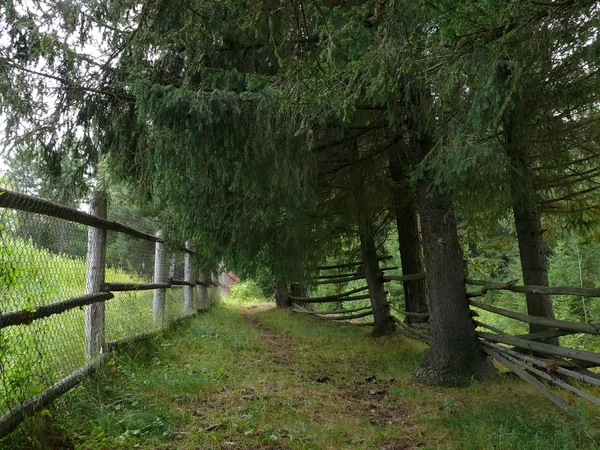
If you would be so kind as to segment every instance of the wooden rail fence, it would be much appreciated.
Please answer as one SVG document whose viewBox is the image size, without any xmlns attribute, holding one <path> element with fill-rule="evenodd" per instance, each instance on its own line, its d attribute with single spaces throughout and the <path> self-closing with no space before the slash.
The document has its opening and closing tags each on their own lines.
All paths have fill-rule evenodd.
<svg viewBox="0 0 600 450">
<path fill-rule="evenodd" d="M 81 307 L 85 308 L 85 354 L 87 363 L 45 389 L 39 395 L 26 399 L 0 416 L 0 438 L 12 432 L 26 416 L 38 411 L 74 387 L 106 361 L 108 354 L 124 343 L 133 342 L 151 336 L 153 332 L 130 336 L 120 340 L 105 342 L 105 303 L 113 299 L 116 292 L 152 290 L 154 294 L 153 308 L 155 325 L 160 328 L 165 326 L 165 291 L 176 286 L 184 286 L 184 319 L 210 307 L 206 287 L 219 285 L 202 274 L 198 278 L 202 281 L 197 281 L 192 269 L 191 257 L 194 253 L 188 242 L 177 249 L 185 253 L 184 280 L 166 278 L 166 253 L 163 234 L 152 235 L 114 221 L 106 220 L 106 197 L 98 193 L 92 193 L 92 214 L 57 204 L 50 201 L 0 188 L 0 208 L 17 210 L 56 218 L 88 226 L 88 241 L 86 295 L 21 310 L 0 312 L 0 330 L 10 327 L 25 326 L 35 321 Z M 134 238 L 155 243 L 155 267 L 153 283 L 113 283 L 105 281 L 106 253 L 106 231 L 125 234 Z M 194 287 L 200 287 L 200 304 L 198 308 L 193 307 L 193 291 Z"/>
<path fill-rule="evenodd" d="M 600 335 L 600 322 L 583 323 L 533 316 L 497 307 L 475 300 L 490 291 L 502 290 L 519 293 L 532 293 L 589 297 L 600 297 L 600 288 L 588 288 L 564 286 L 553 287 L 528 285 L 518 285 L 516 280 L 502 283 L 488 280 L 477 280 L 466 278 L 465 285 L 481 287 L 478 291 L 467 293 L 469 304 L 474 308 L 526 323 L 549 327 L 546 331 L 514 335 L 482 322 L 477 311 L 472 309 L 473 321 L 484 352 L 521 378 L 562 409 L 569 410 L 570 404 L 548 387 L 546 383 L 559 387 L 600 407 L 600 399 L 585 390 L 583 386 L 600 387 L 600 374 L 589 369 L 600 366 L 600 354 L 594 352 L 551 344 L 543 341 L 553 338 L 575 334 Z M 371 306 L 352 309 L 323 312 L 307 310 L 300 306 L 311 303 L 342 302 L 367 299 L 368 295 L 351 296 L 368 289 L 364 287 L 325 297 L 310 298 L 290 297 L 297 305 L 292 310 L 316 316 L 322 319 L 344 321 L 365 317 L 372 314 Z M 425 343 L 429 342 L 430 329 L 427 323 L 411 324 L 392 314 L 399 332 L 411 338 Z M 314 284 L 341 284 L 365 278 L 364 273 L 358 272 L 339 275 L 322 275 L 315 278 Z M 395 276 L 387 275 L 383 269 L 380 277 L 384 283 L 399 281 L 401 282 L 425 279 L 426 273 Z M 389 308 L 399 316 L 429 318 L 429 314 L 408 312 L 389 303 Z M 318 269 L 328 269 L 360 266 L 361 262 L 350 265 L 324 266 Z M 374 323 L 355 323 L 362 326 L 372 326 Z"/>
</svg>

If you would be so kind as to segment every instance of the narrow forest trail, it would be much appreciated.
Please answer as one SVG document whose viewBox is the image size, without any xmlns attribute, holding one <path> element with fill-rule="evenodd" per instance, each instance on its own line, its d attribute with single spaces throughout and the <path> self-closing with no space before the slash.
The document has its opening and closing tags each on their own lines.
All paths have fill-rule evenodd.
<svg viewBox="0 0 600 450">
<path fill-rule="evenodd" d="M 266 351 L 262 357 L 282 366 L 287 376 L 303 382 L 295 393 L 297 403 L 303 399 L 316 396 L 313 383 L 322 384 L 331 384 L 331 389 L 320 390 L 316 395 L 331 405 L 341 406 L 343 412 L 337 416 L 341 423 L 357 417 L 368 418 L 370 424 L 376 427 L 399 425 L 406 431 L 415 425 L 408 417 L 406 408 L 399 403 L 395 405 L 389 396 L 389 388 L 400 387 L 395 378 L 380 380 L 373 374 L 361 380 L 348 380 L 344 377 L 338 379 L 336 384 L 331 382 L 339 376 L 335 369 L 337 364 L 330 365 L 328 370 L 310 370 L 310 360 L 302 362 L 308 367 L 308 372 L 301 363 L 296 363 L 294 357 L 296 342 L 290 336 L 278 333 L 258 320 L 256 313 L 272 309 L 274 305 L 267 304 L 256 307 L 243 308 L 243 316 L 245 321 L 259 330 L 258 339 L 264 344 Z M 412 438 L 406 438 L 396 442 L 383 445 L 379 448 L 388 450 L 411 449 L 424 446 L 424 441 Z M 311 419 L 318 421 L 323 419 L 321 410 L 311 411 Z M 333 323 L 329 326 L 339 326 Z"/>
<path fill-rule="evenodd" d="M 242 306 L 224 303 L 178 327 L 154 341 L 133 346 L 116 354 L 106 369 L 61 400 L 49 414 L 55 419 L 50 429 L 42 427 L 38 436 L 16 434 L 5 449 L 215 449 L 226 450 L 249 449 L 372 449 L 377 450 L 490 449 L 553 450 L 600 449 L 597 418 L 582 408 L 579 421 L 565 417 L 528 386 L 508 377 L 487 385 L 475 384 L 465 389 L 431 388 L 413 383 L 410 378 L 422 361 L 424 346 L 400 335 L 373 339 L 366 328 L 338 324 L 277 309 L 269 305 Z M 40 421 L 48 421 L 48 413 Z"/>
</svg>

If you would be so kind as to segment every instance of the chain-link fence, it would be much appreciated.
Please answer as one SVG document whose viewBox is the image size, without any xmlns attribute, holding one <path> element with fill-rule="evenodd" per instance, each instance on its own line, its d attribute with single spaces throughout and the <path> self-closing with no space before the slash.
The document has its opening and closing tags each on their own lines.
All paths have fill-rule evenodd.
<svg viewBox="0 0 600 450">
<path fill-rule="evenodd" d="M 192 250 L 185 248 L 167 249 L 152 222 L 120 208 L 116 211 L 107 210 L 106 196 L 97 194 L 92 196 L 90 203 L 92 214 L 0 188 L 0 437 L 13 430 L 25 415 L 38 409 L 74 385 L 90 372 L 119 341 L 127 340 L 161 328 L 173 321 L 209 307 L 207 290 L 208 284 L 192 266 Z"/>
</svg>

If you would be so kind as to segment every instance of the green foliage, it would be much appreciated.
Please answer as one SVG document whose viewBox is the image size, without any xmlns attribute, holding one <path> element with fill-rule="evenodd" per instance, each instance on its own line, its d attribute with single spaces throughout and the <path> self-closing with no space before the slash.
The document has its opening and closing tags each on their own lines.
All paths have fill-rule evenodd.
<svg viewBox="0 0 600 450">
<path fill-rule="evenodd" d="M 231 295 L 227 301 L 230 302 L 241 305 L 246 304 L 260 304 L 268 301 L 261 286 L 255 280 L 247 280 L 241 283 L 235 284 L 231 287 Z"/>
</svg>

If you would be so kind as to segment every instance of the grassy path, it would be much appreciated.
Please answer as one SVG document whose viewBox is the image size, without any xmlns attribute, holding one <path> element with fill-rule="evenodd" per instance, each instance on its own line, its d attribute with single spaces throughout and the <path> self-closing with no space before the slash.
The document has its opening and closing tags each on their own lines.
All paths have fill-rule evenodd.
<svg viewBox="0 0 600 450">
<path fill-rule="evenodd" d="M 401 336 L 377 339 L 369 338 L 367 329 L 335 324 L 274 309 L 267 305 L 246 307 L 224 304 L 168 333 L 164 338 L 120 352 L 102 373 L 67 396 L 54 410 L 43 413 L 19 433 L 1 443 L 7 449 L 43 448 L 120 449 L 417 449 L 599 449 L 600 412 L 577 403 L 577 418 L 568 418 L 528 387 L 510 378 L 504 378 L 493 384 L 476 384 L 466 389 L 436 389 L 414 384 L 409 379 L 421 362 L 424 346 Z"/>
</svg>

